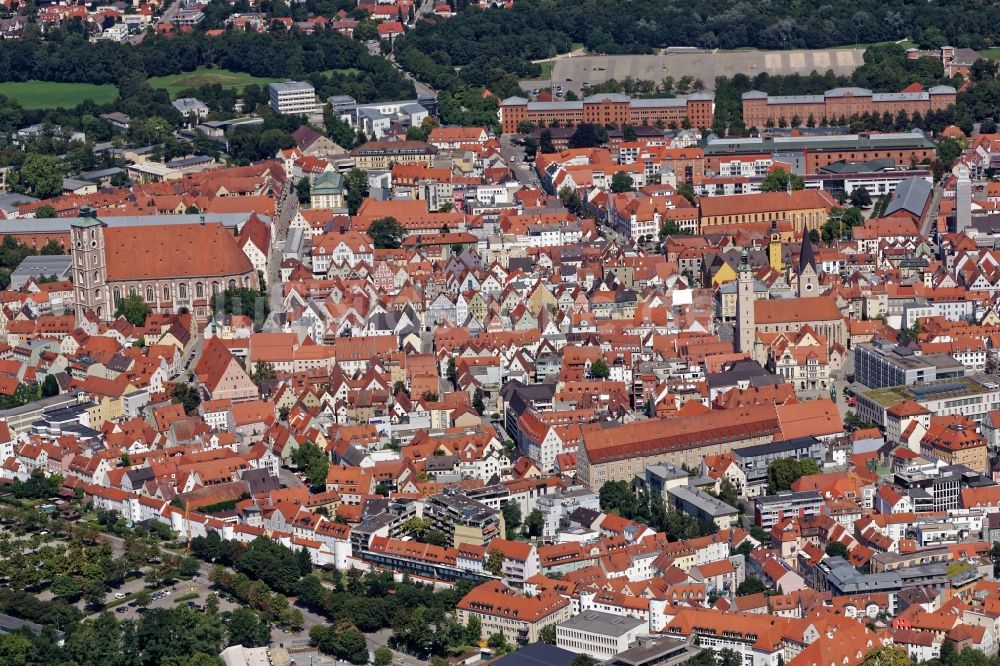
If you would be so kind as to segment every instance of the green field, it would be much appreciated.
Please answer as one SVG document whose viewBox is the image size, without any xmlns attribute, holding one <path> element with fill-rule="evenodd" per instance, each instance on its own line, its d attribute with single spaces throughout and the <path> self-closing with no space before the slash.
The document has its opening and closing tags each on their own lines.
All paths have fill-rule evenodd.
<svg viewBox="0 0 1000 666">
<path fill-rule="evenodd" d="M 978 51 L 978 55 L 983 58 L 995 60 L 1000 60 L 1000 47 L 994 47 Z"/>
<path fill-rule="evenodd" d="M 0 93 L 19 102 L 26 109 L 44 109 L 60 107 L 71 108 L 87 100 L 100 104 L 110 103 L 118 98 L 118 89 L 113 85 L 99 85 L 80 83 L 61 83 L 38 81 L 27 81 L 25 82 L 10 82 L 0 83 Z"/>
<path fill-rule="evenodd" d="M 546 60 L 548 61 L 537 62 L 541 67 L 541 74 L 534 78 L 541 79 L 551 79 L 552 71 L 555 61 L 551 60 Z"/>
<path fill-rule="evenodd" d="M 148 81 L 151 87 L 165 89 L 169 94 L 171 98 L 176 98 L 179 92 L 185 89 L 194 88 L 208 84 L 219 84 L 224 88 L 232 88 L 241 90 L 247 85 L 255 83 L 264 86 L 279 79 L 274 79 L 255 77 L 249 74 L 222 69 L 208 68 L 202 67 L 190 72 L 185 72 L 173 75 L 150 78 Z"/>
</svg>

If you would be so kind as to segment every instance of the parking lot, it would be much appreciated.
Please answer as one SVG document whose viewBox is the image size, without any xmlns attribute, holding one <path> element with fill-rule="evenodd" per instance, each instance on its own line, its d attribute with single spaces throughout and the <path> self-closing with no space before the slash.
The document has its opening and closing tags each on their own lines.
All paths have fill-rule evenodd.
<svg viewBox="0 0 1000 666">
<path fill-rule="evenodd" d="M 654 55 L 576 56 L 558 58 L 555 62 L 550 80 L 521 82 L 521 88 L 528 90 L 560 85 L 579 94 L 583 85 L 600 83 L 613 79 L 620 81 L 627 77 L 658 82 L 669 76 L 677 80 L 685 76 L 701 80 L 710 91 L 717 76 L 730 77 L 740 72 L 752 76 L 764 72 L 775 74 L 808 74 L 814 70 L 821 74 L 829 70 L 839 75 L 850 74 L 863 63 L 864 49 L 839 49 L 774 51 L 703 51 L 695 50 Z"/>
<path fill-rule="evenodd" d="M 179 581 L 167 587 L 151 592 L 151 600 L 146 609 L 160 608 L 165 609 L 174 607 L 181 603 L 185 603 L 194 607 L 203 607 L 209 595 L 213 594 L 210 583 L 203 574 L 190 581 Z M 125 604 L 117 606 L 112 609 L 120 619 L 135 619 L 146 611 L 133 600 Z M 109 598 L 109 604 L 120 598 L 116 595 L 128 595 L 143 589 L 144 583 L 140 578 L 128 582 L 117 591 L 115 596 Z M 239 605 L 219 596 L 219 608 L 220 612 L 233 610 Z M 192 593 L 198 594 L 196 598 L 178 602 L 178 599 L 189 595 Z"/>
</svg>

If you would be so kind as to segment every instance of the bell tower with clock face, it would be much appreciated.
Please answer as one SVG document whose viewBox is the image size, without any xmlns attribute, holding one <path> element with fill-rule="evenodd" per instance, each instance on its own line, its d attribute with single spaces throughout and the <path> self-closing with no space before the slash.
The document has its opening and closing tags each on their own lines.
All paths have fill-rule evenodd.
<svg viewBox="0 0 1000 666">
<path fill-rule="evenodd" d="M 106 285 L 107 281 L 104 242 L 104 224 L 97 219 L 95 211 L 88 207 L 82 207 L 78 217 L 71 224 L 71 249 L 73 264 L 73 277 L 76 307 L 75 312 L 77 325 L 81 322 L 86 312 L 92 312 L 102 319 L 111 315 L 115 306 L 108 301 Z"/>
</svg>

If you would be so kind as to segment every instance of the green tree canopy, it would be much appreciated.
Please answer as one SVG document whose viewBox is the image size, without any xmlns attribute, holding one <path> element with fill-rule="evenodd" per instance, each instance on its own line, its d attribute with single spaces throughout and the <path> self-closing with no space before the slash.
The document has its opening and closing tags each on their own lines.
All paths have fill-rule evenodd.
<svg viewBox="0 0 1000 666">
<path fill-rule="evenodd" d="M 11 172 L 9 176 L 11 184 L 15 190 L 43 199 L 54 197 L 62 193 L 63 165 L 57 157 L 35 153 L 28 154 L 20 168 Z"/>
<path fill-rule="evenodd" d="M 139 327 L 144 326 L 147 316 L 153 312 L 151 308 L 142 297 L 137 294 L 132 294 L 119 301 L 115 313 L 116 318 L 124 316 L 127 321 L 134 326 Z"/>
<path fill-rule="evenodd" d="M 210 303 L 214 316 L 218 318 L 228 315 L 246 316 L 253 319 L 255 326 L 261 327 L 270 313 L 270 305 L 266 295 L 257 290 L 244 287 L 232 287 L 211 296 Z"/>
<path fill-rule="evenodd" d="M 867 207 L 872 205 L 872 199 L 866 188 L 862 187 L 857 187 L 850 194 L 850 201 L 853 207 Z"/>
<path fill-rule="evenodd" d="M 193 414 L 197 409 L 201 402 L 201 395 L 197 388 L 191 385 L 184 383 L 179 383 L 174 385 L 171 396 L 173 403 L 182 405 L 186 414 Z"/>
<path fill-rule="evenodd" d="M 304 472 L 311 488 L 315 491 L 325 490 L 327 473 L 329 466 L 329 460 L 325 452 L 320 449 L 318 445 L 309 441 L 305 441 L 296 448 L 291 457 L 292 464 Z"/>
<path fill-rule="evenodd" d="M 742 596 L 767 592 L 769 589 L 764 583 L 754 576 L 751 575 L 746 577 L 742 583 L 737 587 L 736 594 L 738 596 Z"/>
<path fill-rule="evenodd" d="M 371 238 L 375 248 L 382 249 L 396 249 L 400 247 L 401 241 L 405 234 L 405 230 L 394 217 L 384 217 L 372 221 L 368 229 L 368 234 Z"/>
<path fill-rule="evenodd" d="M 613 193 L 620 193 L 632 191 L 635 189 L 634 181 L 630 175 L 623 171 L 618 171 L 612 176 L 611 189 Z"/>
<path fill-rule="evenodd" d="M 769 172 L 761 182 L 760 189 L 763 192 L 767 192 L 784 191 L 788 189 L 790 180 L 792 190 L 802 190 L 805 186 L 804 179 L 800 176 L 792 174 L 781 168 L 775 168 Z"/>
<path fill-rule="evenodd" d="M 590 373 L 593 378 L 603 380 L 608 378 L 610 374 L 610 370 L 603 359 L 599 359 L 593 363 L 590 368 Z"/>
<path fill-rule="evenodd" d="M 767 468 L 768 490 L 770 494 L 790 489 L 793 483 L 801 477 L 820 473 L 819 467 L 816 462 L 810 458 L 801 459 L 784 458 L 773 461 Z"/>
</svg>

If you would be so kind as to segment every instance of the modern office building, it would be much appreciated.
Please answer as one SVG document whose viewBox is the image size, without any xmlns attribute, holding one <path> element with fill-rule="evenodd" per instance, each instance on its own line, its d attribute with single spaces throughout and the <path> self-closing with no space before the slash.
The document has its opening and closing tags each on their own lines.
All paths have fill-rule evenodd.
<svg viewBox="0 0 1000 666">
<path fill-rule="evenodd" d="M 921 384 L 938 380 L 962 377 L 966 374 L 966 367 L 950 355 L 944 354 L 917 355 L 909 348 L 896 345 L 886 340 L 872 343 L 860 343 L 855 346 L 855 381 L 871 388 L 882 388 L 894 386 Z"/>
<path fill-rule="evenodd" d="M 465 543 L 476 545 L 487 545 L 493 538 L 505 536 L 499 512 L 458 492 L 446 490 L 446 492 L 430 496 L 425 503 L 424 516 L 432 519 L 434 528 L 444 533 L 455 546 Z"/>
<path fill-rule="evenodd" d="M 810 436 L 746 447 L 733 450 L 732 455 L 734 461 L 746 475 L 746 493 L 748 497 L 754 497 L 765 492 L 767 484 L 767 467 L 776 460 L 787 458 L 801 459 L 810 458 L 822 465 L 826 456 L 827 446 L 818 438 Z"/>
<path fill-rule="evenodd" d="M 322 112 L 322 105 L 317 99 L 314 87 L 308 82 L 288 81 L 268 84 L 269 102 L 272 110 L 277 114 L 286 115 L 293 115 L 297 114 L 306 115 Z"/>
<path fill-rule="evenodd" d="M 759 496 L 754 500 L 755 512 L 755 524 L 768 531 L 777 523 L 787 518 L 801 518 L 820 515 L 825 512 L 826 502 L 820 493 L 813 491 L 795 492 L 785 491 L 772 495 Z"/>
<path fill-rule="evenodd" d="M 933 415 L 957 415 L 966 416 L 981 423 L 989 412 L 1000 408 L 1000 379 L 991 375 L 971 375 L 971 376 L 942 379 L 921 384 L 892 386 L 881 388 L 872 388 L 856 382 L 851 388 L 852 394 L 857 397 L 856 413 L 862 419 L 883 427 L 887 425 L 887 412 L 900 403 L 913 400 Z"/>
<path fill-rule="evenodd" d="M 642 634 L 648 633 L 648 622 L 629 617 L 625 617 L 597 611 L 588 610 L 556 625 L 556 646 L 581 654 L 586 654 L 598 661 L 604 661 L 625 651 Z"/>
</svg>

